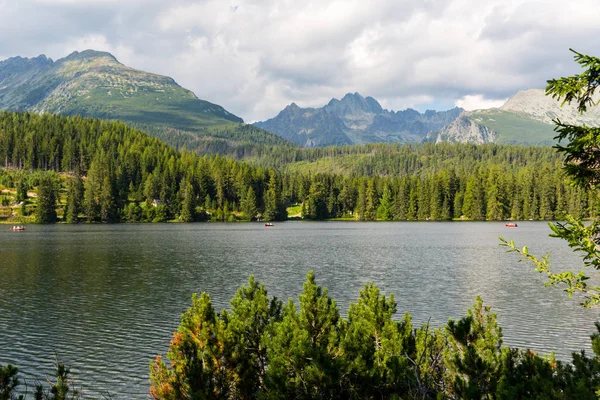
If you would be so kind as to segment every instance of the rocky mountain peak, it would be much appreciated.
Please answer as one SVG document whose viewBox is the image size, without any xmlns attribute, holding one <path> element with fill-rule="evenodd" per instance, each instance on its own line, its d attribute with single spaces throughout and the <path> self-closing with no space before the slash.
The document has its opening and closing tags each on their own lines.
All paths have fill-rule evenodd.
<svg viewBox="0 0 600 400">
<path fill-rule="evenodd" d="M 330 110 L 329 111 L 341 116 L 346 115 L 355 115 L 361 113 L 369 113 L 378 114 L 382 112 L 383 110 L 379 103 L 374 98 L 370 97 L 365 98 L 357 92 L 347 94 L 340 100 L 332 99 L 326 107 Z"/>
<path fill-rule="evenodd" d="M 274 118 L 263 122 L 257 122 L 255 125 L 296 143 L 308 147 L 353 144 L 384 142 L 420 142 L 431 132 L 436 132 L 457 118 L 462 109 L 438 112 L 433 111 L 423 114 L 411 109 L 396 112 L 384 110 L 378 101 L 372 97 L 364 97 L 356 92 L 347 94 L 340 99 L 331 99 L 328 104 L 320 108 L 300 108 L 293 103 L 288 106 Z"/>
<path fill-rule="evenodd" d="M 117 59 L 110 53 L 102 51 L 98 51 L 90 49 L 79 52 L 75 51 L 73 52 L 63 59 L 63 61 L 82 60 L 94 60 L 103 59 L 109 62 L 119 63 Z"/>
<path fill-rule="evenodd" d="M 577 107 L 575 103 L 561 105 L 561 102 L 546 95 L 544 89 L 530 89 L 519 92 L 506 101 L 504 105 L 500 107 L 500 110 L 524 114 L 535 120 L 549 124 L 552 124 L 554 119 L 559 119 L 563 122 L 568 123 L 584 123 L 589 124 L 597 120 L 600 115 L 600 107 L 592 107 L 583 115 L 578 112 Z"/>
</svg>

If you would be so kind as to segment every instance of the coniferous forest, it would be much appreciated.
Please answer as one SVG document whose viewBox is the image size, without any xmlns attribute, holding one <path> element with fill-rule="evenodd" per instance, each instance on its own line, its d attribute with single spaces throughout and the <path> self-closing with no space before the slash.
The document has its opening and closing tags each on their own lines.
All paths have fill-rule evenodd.
<svg viewBox="0 0 600 400">
<path fill-rule="evenodd" d="M 262 155 L 239 161 L 218 155 L 201 155 L 185 150 L 179 151 L 125 124 L 85 118 L 2 112 L 0 118 L 0 182 L 3 187 L 1 216 L 10 221 L 19 221 L 28 216 L 40 222 L 137 222 L 190 221 L 283 220 L 288 218 L 287 207 L 293 207 L 291 217 L 320 220 L 334 218 L 365 220 L 546 220 L 559 219 L 568 214 L 578 217 L 588 217 L 597 213 L 598 202 L 597 193 L 568 185 L 565 180 L 560 156 L 551 148 L 468 144 L 371 145 L 318 149 L 298 149 L 287 146 L 273 147 Z M 311 163 L 342 166 L 323 173 Z M 353 166 L 345 168 L 350 158 Z"/>
</svg>

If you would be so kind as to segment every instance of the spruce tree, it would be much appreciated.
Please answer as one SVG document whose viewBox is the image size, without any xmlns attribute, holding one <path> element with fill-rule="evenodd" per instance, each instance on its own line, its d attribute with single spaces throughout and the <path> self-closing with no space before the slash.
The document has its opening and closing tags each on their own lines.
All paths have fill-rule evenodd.
<svg viewBox="0 0 600 400">
<path fill-rule="evenodd" d="M 190 183 L 188 183 L 181 186 L 184 186 L 183 191 L 183 198 L 180 217 L 180 221 L 185 222 L 191 222 L 194 220 L 195 208 L 195 199 L 193 187 Z"/>
<path fill-rule="evenodd" d="M 247 220 L 252 220 L 256 217 L 257 211 L 256 196 L 252 187 L 253 186 L 249 186 L 242 200 L 241 208 L 244 215 Z"/>
<path fill-rule="evenodd" d="M 36 213 L 36 219 L 38 223 L 46 224 L 55 223 L 57 219 L 56 207 L 57 203 L 55 182 L 53 178 L 50 174 L 45 174 L 41 179 L 38 188 L 37 208 Z"/>
<path fill-rule="evenodd" d="M 84 184 L 80 174 L 77 172 L 72 180 L 69 181 L 68 191 L 67 198 L 67 202 L 66 223 L 78 223 L 78 215 L 81 213 L 82 209 L 84 190 Z"/>
</svg>

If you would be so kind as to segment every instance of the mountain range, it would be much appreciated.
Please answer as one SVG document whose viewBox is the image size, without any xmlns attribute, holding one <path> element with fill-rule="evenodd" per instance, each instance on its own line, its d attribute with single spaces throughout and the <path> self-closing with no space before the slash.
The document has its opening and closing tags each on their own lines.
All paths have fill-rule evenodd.
<svg viewBox="0 0 600 400">
<path fill-rule="evenodd" d="M 221 106 L 199 98 L 192 92 L 178 85 L 172 78 L 142 71 L 123 65 L 110 53 L 91 50 L 73 53 L 56 61 L 43 55 L 33 58 L 14 57 L 0 62 L 0 109 L 69 115 L 79 115 L 127 122 L 176 147 L 185 147 L 205 153 L 231 154 L 242 157 L 258 145 L 283 145 L 293 143 L 305 147 L 316 147 L 370 143 L 411 143 L 423 141 L 552 145 L 555 134 L 552 119 L 559 118 L 562 122 L 600 125 L 600 107 L 593 107 L 584 115 L 579 114 L 573 104 L 563 106 L 539 89 L 525 90 L 514 95 L 500 108 L 466 111 L 458 107 L 445 111 L 427 111 L 423 113 L 410 109 L 399 111 L 386 111 L 374 97 L 364 97 L 357 93 L 350 93 L 319 108 L 302 108 L 293 102 L 272 119 L 250 125 Z"/>
<path fill-rule="evenodd" d="M 14 57 L 0 62 L 0 109 L 11 111 L 24 111 L 68 115 L 79 115 L 114 120 L 121 120 L 137 126 L 175 146 L 198 147 L 208 140 L 242 143 L 253 139 L 253 134 L 259 138 L 255 141 L 270 144 L 285 143 L 278 137 L 244 124 L 242 119 L 216 104 L 200 99 L 192 92 L 178 85 L 172 78 L 134 69 L 122 64 L 110 53 L 91 50 L 72 53 L 66 57 L 55 61 L 43 55 L 33 58 Z"/>
<path fill-rule="evenodd" d="M 346 145 L 383 142 L 394 143 L 400 143 L 421 142 L 430 134 L 438 131 L 455 120 L 464 110 L 460 108 L 439 112 L 427 110 L 424 114 L 412 109 L 396 112 L 383 109 L 377 100 L 371 97 L 363 97 L 357 93 L 344 95 L 341 100 L 333 99 L 326 105 L 320 108 L 301 108 L 294 103 L 290 104 L 275 117 L 266 121 L 254 123 L 259 127 L 305 147 L 318 147 L 336 145 Z"/>
</svg>

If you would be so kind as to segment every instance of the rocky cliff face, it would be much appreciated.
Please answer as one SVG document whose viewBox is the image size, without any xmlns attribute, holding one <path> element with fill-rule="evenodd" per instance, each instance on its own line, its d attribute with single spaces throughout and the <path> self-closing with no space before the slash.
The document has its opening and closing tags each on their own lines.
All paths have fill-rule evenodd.
<svg viewBox="0 0 600 400">
<path fill-rule="evenodd" d="M 436 143 L 448 141 L 449 142 L 472 143 L 480 144 L 492 142 L 495 142 L 497 138 L 497 133 L 485 126 L 478 123 L 469 117 L 468 113 L 464 112 L 456 120 L 445 127 L 439 132 L 436 139 Z"/>
<path fill-rule="evenodd" d="M 378 102 L 372 97 L 363 97 L 357 93 L 345 95 L 341 100 L 333 99 L 325 106 L 321 108 L 301 108 L 293 103 L 280 112 L 275 118 L 254 124 L 257 126 L 303 146 L 310 147 L 381 142 L 422 142 L 430 132 L 436 132 L 457 118 L 463 110 L 458 108 L 442 112 L 428 111 L 423 114 L 411 109 L 396 112 L 384 110 Z"/>
<path fill-rule="evenodd" d="M 532 89 L 519 92 L 511 98 L 499 109 L 506 111 L 514 112 L 526 115 L 535 120 L 549 124 L 552 124 L 554 119 L 560 119 L 563 123 L 574 124 L 583 123 L 588 125 L 597 123 L 600 119 L 600 107 L 592 107 L 584 114 L 579 113 L 575 103 L 563 105 L 558 101 L 547 95 L 546 97 L 544 89 Z"/>
</svg>

